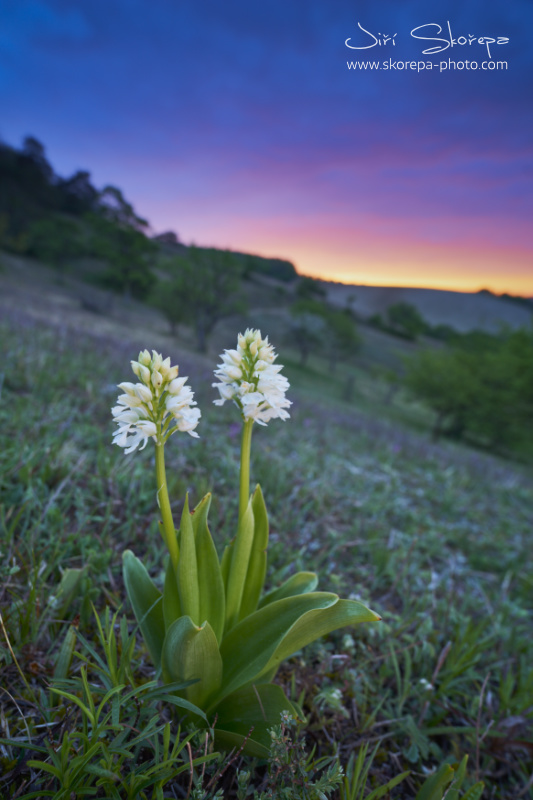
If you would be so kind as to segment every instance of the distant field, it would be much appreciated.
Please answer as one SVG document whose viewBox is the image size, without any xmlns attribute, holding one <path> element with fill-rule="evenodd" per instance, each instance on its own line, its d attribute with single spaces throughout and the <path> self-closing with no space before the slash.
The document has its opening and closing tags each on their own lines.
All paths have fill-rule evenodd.
<svg viewBox="0 0 533 800">
<path fill-rule="evenodd" d="M 426 321 L 432 325 L 446 324 L 461 332 L 476 329 L 498 332 L 502 325 L 517 327 L 530 325 L 533 318 L 533 306 L 531 311 L 511 301 L 488 295 L 424 289 L 389 287 L 351 286 L 323 282 L 328 298 L 333 303 L 342 307 L 350 304 L 353 309 L 363 317 L 385 312 L 388 307 L 399 302 L 405 302 L 416 306 Z"/>
</svg>

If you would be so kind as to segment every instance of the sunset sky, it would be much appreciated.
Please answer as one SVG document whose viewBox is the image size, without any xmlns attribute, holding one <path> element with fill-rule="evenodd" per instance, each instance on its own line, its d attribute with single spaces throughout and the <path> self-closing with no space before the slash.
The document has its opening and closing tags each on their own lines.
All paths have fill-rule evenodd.
<svg viewBox="0 0 533 800">
<path fill-rule="evenodd" d="M 302 273 L 352 283 L 472 290 L 487 289 L 533 295 L 532 155 L 533 151 L 533 5 L 527 0 L 406 2 L 370 0 L 89 0 L 0 0 L 0 138 L 17 148 L 28 133 L 42 141 L 53 166 L 63 177 L 87 168 L 95 185 L 117 184 L 156 233 L 174 229 L 182 241 L 286 258 Z M 348 62 L 379 62 L 380 69 L 348 69 Z M 444 48 L 451 33 L 457 44 L 425 55 L 423 49 Z M 419 36 L 438 38 L 438 42 L 413 38 L 411 30 Z"/>
</svg>

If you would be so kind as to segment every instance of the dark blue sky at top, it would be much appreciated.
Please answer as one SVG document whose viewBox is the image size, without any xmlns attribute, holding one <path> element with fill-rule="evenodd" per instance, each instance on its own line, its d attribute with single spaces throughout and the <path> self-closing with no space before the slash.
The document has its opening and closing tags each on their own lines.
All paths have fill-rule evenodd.
<svg viewBox="0 0 533 800">
<path fill-rule="evenodd" d="M 270 229 L 273 249 L 305 236 L 306 225 L 322 227 L 325 253 L 328 234 L 340 241 L 370 217 L 384 231 L 392 250 L 414 240 L 436 248 L 487 240 L 495 246 L 533 250 L 530 228 L 533 108 L 533 5 L 529 0 L 458 2 L 351 2 L 347 0 L 282 0 L 214 2 L 210 0 L 91 0 L 85 3 L 62 0 L 0 0 L 0 137 L 15 146 L 29 133 L 43 141 L 55 170 L 66 176 L 81 167 L 91 171 L 96 185 L 118 184 L 157 230 L 172 227 L 185 239 L 234 247 L 252 243 L 252 231 L 259 231 L 256 246 L 268 250 Z M 349 71 L 346 60 L 487 60 L 486 48 L 478 44 L 450 49 L 433 57 L 421 55 L 425 45 L 409 35 L 412 28 L 432 22 L 446 26 L 449 19 L 453 35 L 508 36 L 510 44 L 490 47 L 493 60 L 507 60 L 507 71 Z M 357 21 L 374 33 L 396 34 L 396 43 L 359 51 L 347 50 L 344 40 L 365 44 L 370 40 L 357 29 Z M 369 259 L 373 255 L 370 239 L 366 244 Z"/>
</svg>

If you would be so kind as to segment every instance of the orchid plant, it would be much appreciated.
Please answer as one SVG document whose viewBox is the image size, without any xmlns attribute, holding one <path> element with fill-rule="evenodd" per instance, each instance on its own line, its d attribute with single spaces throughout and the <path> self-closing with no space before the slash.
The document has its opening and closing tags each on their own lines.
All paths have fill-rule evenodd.
<svg viewBox="0 0 533 800">
<path fill-rule="evenodd" d="M 192 717 L 196 725 L 214 724 L 216 745 L 228 749 L 244 746 L 249 755 L 267 757 L 271 740 L 269 728 L 278 724 L 281 712 L 299 713 L 273 679 L 282 661 L 314 640 L 342 626 L 379 620 L 379 616 L 357 600 L 343 600 L 333 593 L 316 591 L 318 577 L 310 571 L 293 574 L 280 586 L 264 594 L 269 528 L 265 503 L 259 485 L 250 496 L 250 456 L 253 425 L 288 419 L 291 403 L 285 396 L 290 384 L 281 373 L 273 347 L 260 331 L 249 329 L 238 337 L 237 349 L 226 350 L 215 373 L 220 398 L 214 401 L 217 406 L 233 400 L 243 422 L 240 469 L 239 514 L 236 533 L 220 560 L 207 523 L 211 494 L 206 495 L 192 511 L 186 497 L 178 529 L 174 522 L 166 483 L 164 446 L 177 430 L 194 435 L 201 416 L 185 378 L 178 378 L 178 369 L 156 352 L 143 351 L 131 366 L 140 383 L 120 383 L 123 393 L 112 413 L 119 426 L 113 441 L 130 453 L 151 439 L 155 442 L 157 497 L 161 517 L 160 528 L 169 556 L 162 592 L 154 583 L 140 560 L 129 550 L 123 554 L 125 588 L 157 672 L 167 684 L 191 681 L 179 694 L 204 712 Z"/>
</svg>

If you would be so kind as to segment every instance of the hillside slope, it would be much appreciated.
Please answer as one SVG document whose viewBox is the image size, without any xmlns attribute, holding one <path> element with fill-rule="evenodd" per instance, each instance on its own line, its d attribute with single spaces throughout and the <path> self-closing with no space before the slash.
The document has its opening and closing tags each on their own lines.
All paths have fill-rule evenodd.
<svg viewBox="0 0 533 800">
<path fill-rule="evenodd" d="M 350 304 L 354 311 L 363 317 L 385 312 L 388 307 L 399 302 L 405 302 L 416 306 L 426 321 L 433 325 L 449 325 L 461 332 L 478 329 L 496 333 L 503 324 L 513 328 L 530 325 L 533 319 L 533 305 L 531 311 L 510 300 L 483 293 L 467 293 L 417 288 L 387 287 L 379 287 L 321 282 L 327 293 L 327 298 L 331 303 L 343 307 Z"/>
</svg>

